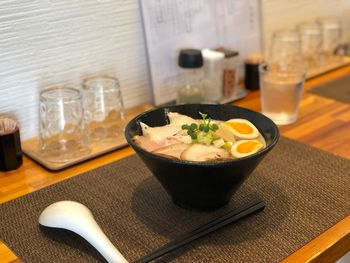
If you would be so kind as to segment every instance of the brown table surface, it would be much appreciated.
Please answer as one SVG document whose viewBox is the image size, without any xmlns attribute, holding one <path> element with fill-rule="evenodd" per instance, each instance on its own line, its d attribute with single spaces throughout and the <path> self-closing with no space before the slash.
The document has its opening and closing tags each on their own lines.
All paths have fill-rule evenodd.
<svg viewBox="0 0 350 263">
<path fill-rule="evenodd" d="M 291 125 L 280 127 L 282 135 L 287 137 L 335 154 L 350 159 L 350 105 L 308 93 L 308 90 L 319 85 L 350 74 L 350 66 L 344 67 L 307 81 L 305 88 L 305 92 L 301 104 L 300 115 L 298 121 Z M 26 157 L 24 157 L 24 163 L 19 169 L 9 172 L 0 172 L 0 204 L 8 201 L 82 173 L 98 167 L 123 158 L 134 153 L 130 147 L 126 147 L 102 156 L 59 172 L 50 172 L 40 166 Z M 333 262 L 345 254 L 350 250 L 350 215 L 323 233 L 283 260 L 284 263 L 307 262 Z M 247 97 L 232 104 L 260 111 L 260 101 L 259 92 L 250 92 Z M 4 244 L 0 242 L 0 262 L 20 262 L 16 255 L 7 248 Z M 144 111 L 147 107 L 142 106 L 129 110 L 129 114 Z"/>
</svg>

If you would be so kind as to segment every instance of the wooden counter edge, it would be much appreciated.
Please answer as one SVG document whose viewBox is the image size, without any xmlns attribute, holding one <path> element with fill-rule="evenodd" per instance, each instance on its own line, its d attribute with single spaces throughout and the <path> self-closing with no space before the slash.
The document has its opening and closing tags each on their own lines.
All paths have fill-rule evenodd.
<svg viewBox="0 0 350 263">
<path fill-rule="evenodd" d="M 347 253 L 350 249 L 350 215 L 349 215 L 335 225 L 331 227 L 321 234 L 293 253 L 282 261 L 282 263 L 296 263 L 300 262 L 321 263 L 326 263 L 333 262 L 339 259 Z"/>
</svg>

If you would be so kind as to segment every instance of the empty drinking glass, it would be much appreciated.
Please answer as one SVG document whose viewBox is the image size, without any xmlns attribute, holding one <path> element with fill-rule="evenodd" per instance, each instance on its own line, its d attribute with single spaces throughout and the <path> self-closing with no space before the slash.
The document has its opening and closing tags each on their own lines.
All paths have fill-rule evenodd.
<svg viewBox="0 0 350 263">
<path fill-rule="evenodd" d="M 314 69 L 320 66 L 321 55 L 322 41 L 321 29 L 318 23 L 314 22 L 307 22 L 299 25 L 298 28 L 300 34 L 301 46 L 301 50 L 304 60 L 307 65 L 309 70 Z"/>
<path fill-rule="evenodd" d="M 340 22 L 337 18 L 333 17 L 326 17 L 328 18 L 324 18 L 318 19 L 318 23 L 320 24 L 322 35 L 322 49 L 324 56 L 325 61 L 323 62 L 325 63 L 338 61 L 340 58 L 336 53 L 337 48 L 338 48 L 341 43 L 341 26 Z"/>
<path fill-rule="evenodd" d="M 260 87 L 261 93 L 262 113 L 271 119 L 277 124 L 282 125 L 293 123 L 297 120 L 300 99 L 302 95 L 306 72 L 305 67 L 301 64 L 262 64 L 260 67 Z"/>
<path fill-rule="evenodd" d="M 298 32 L 295 30 L 282 30 L 274 33 L 273 35 L 270 52 L 269 57 L 269 61 L 275 63 L 298 63 L 302 61 L 301 51 L 300 38 Z"/>
<path fill-rule="evenodd" d="M 88 139 L 86 135 L 86 129 L 83 118 L 83 114 L 82 95 L 80 90 L 69 86 L 53 86 L 44 90 L 40 94 L 39 117 L 40 121 L 39 128 L 39 149 L 42 156 L 47 160 L 53 162 L 66 162 L 86 154 L 89 153 L 88 143 Z"/>
<path fill-rule="evenodd" d="M 112 141 L 123 132 L 124 124 L 124 108 L 122 96 L 118 79 L 111 77 L 93 77 L 84 80 L 83 85 L 84 117 L 88 127 L 90 139 L 99 141 L 100 142 L 107 142 Z"/>
</svg>

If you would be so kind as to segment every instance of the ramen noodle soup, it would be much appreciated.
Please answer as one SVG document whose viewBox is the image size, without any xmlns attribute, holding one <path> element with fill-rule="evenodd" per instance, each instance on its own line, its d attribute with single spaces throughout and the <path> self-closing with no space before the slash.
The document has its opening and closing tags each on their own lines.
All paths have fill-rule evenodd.
<svg viewBox="0 0 350 263">
<path fill-rule="evenodd" d="M 147 151 L 166 157 L 181 160 L 199 162 L 208 162 L 232 159 L 245 157 L 253 154 L 261 150 L 267 146 L 264 138 L 255 126 L 249 121 L 245 119 L 232 119 L 225 121 L 211 120 L 205 113 L 198 113 L 203 119 L 194 119 L 188 116 L 173 112 L 167 114 L 169 120 L 169 124 L 157 127 L 151 127 L 146 124 L 141 122 L 142 135 L 136 135 L 133 139 L 138 145 Z"/>
</svg>

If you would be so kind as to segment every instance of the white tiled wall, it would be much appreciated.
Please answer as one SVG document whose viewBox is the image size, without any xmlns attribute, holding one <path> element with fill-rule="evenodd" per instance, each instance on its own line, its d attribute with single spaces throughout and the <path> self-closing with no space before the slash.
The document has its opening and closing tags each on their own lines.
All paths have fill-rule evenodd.
<svg viewBox="0 0 350 263">
<path fill-rule="evenodd" d="M 151 97 L 145 48 L 138 0 L 5 0 L 1 0 L 0 5 L 0 115 L 7 115 L 15 117 L 20 122 L 22 139 L 37 136 L 38 98 L 38 93 L 40 88 L 47 85 L 68 81 L 74 83 L 79 83 L 82 77 L 101 72 L 113 74 L 119 77 L 125 102 L 128 107 L 141 103 L 151 101 Z"/>
<path fill-rule="evenodd" d="M 98 73 L 110 73 L 119 77 L 126 106 L 130 107 L 140 103 L 151 102 L 151 96 L 146 54 L 138 0 L 0 0 L 0 114 L 14 117 L 20 122 L 22 139 L 37 136 L 38 93 L 41 87 L 52 84 L 68 81 L 74 83 L 78 83 L 82 77 Z M 337 15 L 348 18 L 347 22 L 350 26 L 350 0 L 262 0 L 262 12 L 264 39 L 267 43 L 272 32 L 282 27 L 290 26 L 299 21 L 311 19 L 316 16 L 331 15 Z M 350 32 L 349 25 L 345 28 Z M 248 1 L 246 0 L 231 0 L 235 1 Z"/>
</svg>

